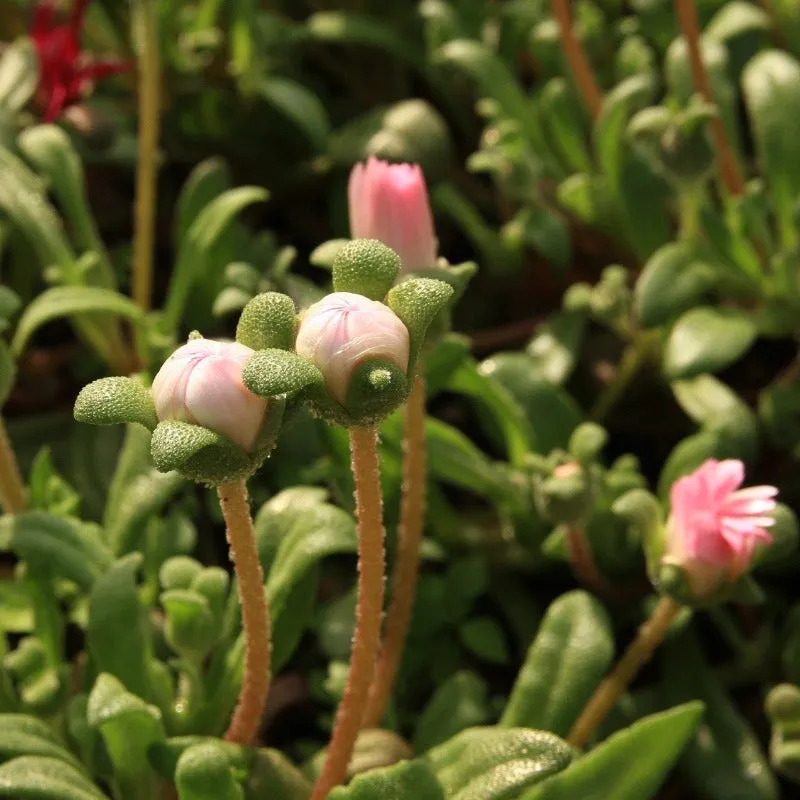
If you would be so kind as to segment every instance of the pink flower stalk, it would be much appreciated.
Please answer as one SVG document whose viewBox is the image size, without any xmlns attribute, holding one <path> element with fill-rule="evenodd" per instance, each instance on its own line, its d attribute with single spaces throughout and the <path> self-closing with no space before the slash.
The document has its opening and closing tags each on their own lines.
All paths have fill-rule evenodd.
<svg viewBox="0 0 800 800">
<path fill-rule="evenodd" d="M 693 473 L 676 481 L 671 490 L 671 514 L 667 531 L 667 544 L 664 561 L 682 567 L 686 572 L 693 589 L 700 595 L 712 591 L 722 583 L 735 581 L 747 568 L 758 544 L 768 544 L 773 540 L 766 529 L 774 524 L 772 513 L 776 506 L 777 489 L 769 485 L 739 489 L 745 478 L 744 464 L 738 460 L 718 461 L 711 458 Z"/>
<path fill-rule="evenodd" d="M 303 315 L 296 340 L 296 352 L 314 364 L 324 375 L 328 391 L 342 404 L 346 403 L 349 384 L 354 371 L 367 359 L 386 359 L 405 372 L 408 368 L 410 343 L 408 330 L 400 319 L 388 306 L 355 293 L 337 292 L 329 295 L 310 307 Z"/>
<path fill-rule="evenodd" d="M 250 451 L 263 424 L 268 401 L 250 392 L 242 382 L 242 369 L 253 354 L 254 350 L 235 342 L 222 342 L 201 338 L 191 340 L 174 352 L 161 368 L 153 381 L 152 393 L 159 421 L 180 420 L 205 427 L 225 436 L 246 451 Z"/>
<path fill-rule="evenodd" d="M 80 36 L 86 13 L 90 0 L 76 0 L 66 24 L 55 24 L 56 4 L 53 0 L 42 0 L 35 6 L 30 34 L 39 58 L 39 78 L 36 97 L 38 103 L 44 110 L 44 122 L 53 122 L 66 107 L 82 99 L 85 91 L 97 80 L 128 70 L 133 63 L 114 60 L 94 60 L 87 54 L 81 51 Z"/>
<path fill-rule="evenodd" d="M 437 244 L 425 180 L 420 166 L 416 164 L 392 164 L 370 156 L 366 164 L 356 164 L 351 171 L 348 192 L 351 237 L 377 239 L 394 250 L 401 257 L 403 272 L 409 272 L 435 266 L 437 254 Z"/>
</svg>

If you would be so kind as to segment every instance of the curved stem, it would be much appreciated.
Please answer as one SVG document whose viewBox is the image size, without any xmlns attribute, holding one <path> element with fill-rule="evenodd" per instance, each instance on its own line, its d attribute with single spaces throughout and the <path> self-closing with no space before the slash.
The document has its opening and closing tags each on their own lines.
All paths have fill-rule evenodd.
<svg viewBox="0 0 800 800">
<path fill-rule="evenodd" d="M 258 732 L 270 686 L 271 645 L 269 616 L 264 587 L 264 577 L 259 559 L 245 481 L 218 486 L 218 494 L 222 511 L 226 524 L 226 533 L 237 578 L 241 603 L 244 638 L 244 674 L 238 702 L 224 737 L 226 741 L 247 745 L 253 742 Z"/>
<path fill-rule="evenodd" d="M 338 709 L 325 763 L 315 785 L 311 800 L 324 800 L 334 787 L 344 782 L 365 709 L 379 647 L 384 588 L 385 559 L 381 493 L 377 447 L 378 433 L 375 427 L 351 429 L 350 436 L 358 526 L 359 573 L 355 628 L 349 672 L 343 698 Z"/>
<path fill-rule="evenodd" d="M 594 421 L 600 422 L 604 419 L 625 391 L 648 358 L 654 337 L 650 334 L 644 333 L 638 333 L 634 341 L 626 348 L 613 379 L 604 388 L 590 412 L 590 418 Z"/>
<path fill-rule="evenodd" d="M 648 620 L 640 627 L 636 637 L 612 671 L 599 686 L 570 732 L 567 741 L 575 747 L 581 747 L 587 743 L 622 696 L 628 686 L 662 641 L 682 607 L 666 596 L 662 596 Z"/>
<path fill-rule="evenodd" d="M 25 488 L 17 462 L 14 451 L 7 433 L 2 415 L 0 415 L 0 501 L 6 513 L 14 514 L 23 512 L 26 508 Z"/>
<path fill-rule="evenodd" d="M 710 79 L 701 55 L 700 44 L 700 30 L 697 12 L 693 0 L 675 0 L 674 5 L 682 33 L 687 42 L 693 85 L 707 103 L 715 104 L 714 95 Z M 715 148 L 719 155 L 720 175 L 725 186 L 732 195 L 738 195 L 742 193 L 744 186 L 743 180 L 721 118 L 717 116 L 709 121 L 710 131 Z"/>
<path fill-rule="evenodd" d="M 133 246 L 133 281 L 132 292 L 134 301 L 145 311 L 149 310 L 151 303 L 156 197 L 157 163 L 157 150 L 160 128 L 160 75 L 157 8 L 156 0 L 139 0 L 137 11 L 140 38 L 138 58 L 139 80 L 139 116 L 138 137 L 139 141 L 135 207 L 135 232 Z"/>
<path fill-rule="evenodd" d="M 424 521 L 426 497 L 425 379 L 417 376 L 407 402 L 405 419 L 403 492 L 398 537 L 398 548 L 392 583 L 392 600 L 387 614 L 384 637 L 362 725 L 366 728 L 378 726 L 385 715 L 403 652 L 412 612 L 419 567 L 419 547 Z"/>
<path fill-rule="evenodd" d="M 605 579 L 599 571 L 595 562 L 589 545 L 582 529 L 575 524 L 565 526 L 565 538 L 571 567 L 575 578 L 586 587 L 601 595 L 607 594 L 610 588 Z"/>
<path fill-rule="evenodd" d="M 592 119 L 596 119 L 602 109 L 603 97 L 581 44 L 575 35 L 569 8 L 569 0 L 550 0 L 551 10 L 560 27 L 560 37 L 564 53 L 566 59 L 584 103 L 591 115 Z"/>
</svg>

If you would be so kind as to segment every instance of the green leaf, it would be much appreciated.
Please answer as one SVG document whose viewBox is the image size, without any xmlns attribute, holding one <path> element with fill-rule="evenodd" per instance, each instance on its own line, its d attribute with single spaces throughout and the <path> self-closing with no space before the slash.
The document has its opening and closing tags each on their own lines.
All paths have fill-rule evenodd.
<svg viewBox="0 0 800 800">
<path fill-rule="evenodd" d="M 88 700 L 87 719 L 90 726 L 99 730 L 102 736 L 116 773 L 125 779 L 135 779 L 150 772 L 148 750 L 157 742 L 163 741 L 165 737 L 160 711 L 128 691 L 118 679 L 107 673 L 101 673 L 97 678 Z"/>
<path fill-rule="evenodd" d="M 547 730 L 560 735 L 566 735 L 611 665 L 614 655 L 614 641 L 608 616 L 601 604 L 584 591 L 573 591 L 563 595 L 550 605 L 530 648 L 499 723 L 502 727 L 526 727 Z"/>
<path fill-rule="evenodd" d="M 266 580 L 266 588 L 273 628 L 273 668 L 276 672 L 287 661 L 310 619 L 313 604 L 307 607 L 304 619 L 288 619 L 292 614 L 292 606 L 302 603 L 305 598 L 294 591 L 318 562 L 330 555 L 356 553 L 357 543 L 354 520 L 349 514 L 327 503 L 323 503 L 309 509 L 300 515 L 286 531 L 279 545 Z M 287 616 L 288 626 L 282 619 Z M 312 585 L 316 587 L 316 577 Z"/>
<path fill-rule="evenodd" d="M 583 756 L 562 772 L 521 796 L 520 800 L 633 800 L 651 800 L 689 739 L 697 728 L 703 713 L 702 703 L 688 703 L 673 709 L 647 717 L 611 737 L 589 753 Z"/>
<path fill-rule="evenodd" d="M 424 71 L 425 63 L 422 53 L 411 46 L 412 42 L 397 33 L 393 27 L 369 16 L 352 12 L 331 11 L 312 14 L 306 22 L 308 32 L 313 39 L 326 42 L 368 45 L 383 50 L 402 62 L 409 63 Z"/>
<path fill-rule="evenodd" d="M 56 319 L 67 316 L 71 317 L 88 313 L 101 312 L 125 318 L 137 324 L 143 321 L 143 312 L 132 300 L 110 289 L 82 286 L 63 286 L 48 289 L 37 296 L 26 308 L 19 320 L 11 346 L 12 352 L 18 356 L 24 349 L 29 340 L 39 327 Z"/>
<path fill-rule="evenodd" d="M 682 242 L 673 242 L 660 248 L 651 256 L 637 280 L 634 298 L 636 315 L 644 327 L 656 327 L 668 322 L 676 316 L 697 304 L 714 284 L 716 275 L 713 267 L 699 260 L 690 246 Z"/>
<path fill-rule="evenodd" d="M 586 128 L 586 117 L 577 98 L 567 79 L 563 77 L 556 77 L 548 81 L 541 90 L 540 101 L 543 121 L 549 130 L 554 145 L 564 162 L 572 172 L 587 173 L 592 169 L 591 159 L 586 146 L 587 133 Z"/>
<path fill-rule="evenodd" d="M 37 718 L 23 714 L 0 713 L 0 764 L 21 756 L 40 756 L 54 758 L 78 767 L 79 763 L 61 739 L 51 727 Z"/>
<path fill-rule="evenodd" d="M 757 327 L 752 318 L 745 312 L 732 309 L 701 307 L 689 310 L 679 318 L 670 332 L 664 351 L 664 371 L 669 379 L 684 379 L 721 370 L 735 362 L 751 347 L 757 336 Z"/>
<path fill-rule="evenodd" d="M 107 796 L 98 789 L 84 772 L 58 759 L 40 756 L 23 756 L 10 761 L 0 767 L 0 796 L 12 800 L 107 800 Z"/>
<path fill-rule="evenodd" d="M 38 58 L 35 47 L 31 39 L 27 37 L 19 37 L 6 47 L 0 59 L 0 107 L 5 115 L 11 115 L 22 110 L 35 92 L 39 77 Z"/>
<path fill-rule="evenodd" d="M 420 716 L 416 726 L 413 741 L 414 752 L 421 754 L 444 742 L 466 728 L 487 723 L 489 713 L 486 683 L 477 674 L 462 670 L 452 675 L 440 685 Z"/>
<path fill-rule="evenodd" d="M 197 744 L 185 750 L 178 760 L 175 773 L 175 781 L 181 800 L 244 800 L 244 792 L 237 778 L 248 764 L 241 748 L 234 749 L 222 742 L 209 741 Z"/>
<path fill-rule="evenodd" d="M 490 663 L 499 664 L 508 663 L 509 653 L 504 631 L 496 620 L 488 616 L 480 616 L 468 620 L 461 624 L 458 631 L 460 639 L 465 648 L 480 659 Z"/>
<path fill-rule="evenodd" d="M 742 75 L 742 88 L 755 139 L 759 159 L 768 184 L 784 248 L 794 247 L 798 242 L 798 235 L 794 220 L 794 210 L 800 190 L 800 141 L 793 131 L 793 122 L 800 114 L 800 63 L 789 54 L 778 50 L 769 50 L 760 53 L 749 62 Z"/>
<path fill-rule="evenodd" d="M 135 577 L 142 560 L 141 554 L 133 553 L 118 560 L 95 583 L 89 599 L 88 637 L 89 649 L 97 671 L 109 673 L 120 680 L 127 690 L 146 700 L 151 697 L 149 674 L 150 637 L 144 608 L 139 597 Z"/>
<path fill-rule="evenodd" d="M 80 248 L 94 253 L 96 266 L 84 276 L 87 284 L 113 290 L 118 284 L 113 268 L 89 206 L 85 190 L 85 175 L 79 155 L 65 131 L 56 125 L 39 125 L 24 130 L 19 136 L 19 146 L 24 155 L 33 163 L 40 174 L 47 178 L 53 193 Z"/>
<path fill-rule="evenodd" d="M 73 582 L 84 592 L 89 592 L 97 579 L 106 573 L 112 562 L 111 554 L 99 539 L 94 530 L 77 521 L 73 521 L 41 512 L 33 511 L 14 516 L 12 539 L 12 548 L 17 555 L 33 567 Z"/>
<path fill-rule="evenodd" d="M 0 582 L 0 633 L 30 633 L 34 627 L 34 612 L 32 598 L 26 584 L 21 580 L 5 579 Z"/>
<path fill-rule="evenodd" d="M 348 786 L 335 788 L 329 795 L 329 800 L 407 800 L 412 797 L 416 800 L 445 800 L 445 795 L 430 766 L 421 760 L 401 762 L 390 767 L 372 770 L 355 776 Z"/>
<path fill-rule="evenodd" d="M 89 424 L 104 425 L 127 423 L 138 423 L 152 431 L 158 423 L 154 404 L 150 389 L 144 386 L 141 381 L 135 378 L 119 377 L 110 377 L 97 380 L 82 389 L 75 402 L 74 413 L 76 421 Z"/>
<path fill-rule="evenodd" d="M 192 222 L 183 239 L 179 242 L 177 259 L 170 282 L 161 322 L 165 331 L 169 333 L 177 333 L 192 285 L 205 274 L 211 250 L 236 216 L 248 206 L 258 202 L 265 202 L 270 195 L 266 190 L 258 187 L 239 187 L 224 192 L 209 202 Z"/>
<path fill-rule="evenodd" d="M 224 161 L 220 158 L 212 157 L 201 162 L 194 167 L 183 185 L 176 206 L 174 240 L 176 247 L 186 238 L 192 225 L 203 210 L 215 199 L 229 189 L 231 184 L 229 171 Z"/>
<path fill-rule="evenodd" d="M 573 749 L 556 736 L 546 732 L 516 728 L 479 727 L 466 730 L 430 751 L 425 758 L 431 765 L 449 800 L 514 800 L 526 788 L 535 785 L 566 768 L 573 759 Z"/>
<path fill-rule="evenodd" d="M 320 98 L 301 83 L 290 79 L 278 76 L 269 76 L 258 83 L 258 92 L 262 98 L 292 122 L 317 152 L 324 152 L 331 132 L 331 126 L 326 109 Z"/>
<path fill-rule="evenodd" d="M 703 721 L 681 758 L 680 766 L 704 800 L 776 800 L 780 795 L 777 784 L 755 734 L 743 718 L 704 659 L 696 636 L 688 632 L 681 636 L 668 641 L 661 650 L 662 661 L 665 669 L 663 689 L 669 702 L 677 703 L 692 699 L 701 700 L 705 706 Z"/>
<path fill-rule="evenodd" d="M 307 360 L 288 350 L 268 349 L 257 351 L 247 362 L 242 372 L 242 379 L 246 387 L 257 396 L 272 397 L 297 391 L 313 384 L 321 384 L 324 380 L 320 370 Z"/>
</svg>

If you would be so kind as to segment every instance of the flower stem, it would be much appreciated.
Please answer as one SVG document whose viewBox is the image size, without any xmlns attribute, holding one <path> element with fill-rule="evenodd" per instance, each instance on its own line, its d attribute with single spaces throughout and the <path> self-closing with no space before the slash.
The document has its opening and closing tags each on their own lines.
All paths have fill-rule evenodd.
<svg viewBox="0 0 800 800">
<path fill-rule="evenodd" d="M 570 564 L 575 578 L 586 587 L 600 595 L 608 594 L 610 588 L 605 579 L 599 571 L 595 562 L 589 545 L 582 529 L 576 525 L 566 525 L 565 537 Z"/>
<path fill-rule="evenodd" d="M 245 643 L 243 680 L 237 705 L 225 736 L 226 741 L 247 745 L 253 742 L 259 729 L 270 685 L 271 648 L 269 615 L 264 588 L 264 577 L 259 559 L 245 481 L 218 486 L 218 494 L 222 511 L 226 524 L 226 533 L 237 578 L 242 610 L 243 627 Z"/>
<path fill-rule="evenodd" d="M 613 379 L 606 385 L 590 412 L 590 418 L 597 422 L 602 421 L 621 397 L 649 356 L 653 339 L 652 335 L 646 334 L 638 334 L 633 342 L 626 348 Z"/>
<path fill-rule="evenodd" d="M 693 0 L 673 0 L 681 31 L 687 43 L 693 85 L 706 102 L 711 104 L 715 103 L 713 90 L 709 76 L 702 58 L 700 47 L 700 31 L 697 11 Z M 743 180 L 721 118 L 717 116 L 708 121 L 714 146 L 719 155 L 720 173 L 723 182 L 729 193 L 735 196 L 740 195 L 744 188 Z"/>
<path fill-rule="evenodd" d="M 666 596 L 662 596 L 648 620 L 640 627 L 636 637 L 612 671 L 599 686 L 570 732 L 567 741 L 575 747 L 582 747 L 588 742 L 622 696 L 627 687 L 663 640 L 681 608 L 675 601 Z"/>
<path fill-rule="evenodd" d="M 581 44 L 575 34 L 569 8 L 569 0 L 550 0 L 551 9 L 560 29 L 560 38 L 564 54 L 584 103 L 592 118 L 596 119 L 602 109 L 603 97 Z"/>
<path fill-rule="evenodd" d="M 379 648 L 384 588 L 385 551 L 381 493 L 377 447 L 378 433 L 375 427 L 351 428 L 350 437 L 358 526 L 359 574 L 355 627 L 349 672 L 343 698 L 338 709 L 325 763 L 315 785 L 311 800 L 324 800 L 334 787 L 344 782 L 352 753 L 361 726 Z"/>
<path fill-rule="evenodd" d="M 157 151 L 160 128 L 160 73 L 158 31 L 158 10 L 156 0 L 138 0 L 139 50 L 138 54 L 139 88 L 138 164 L 136 183 L 135 216 L 135 233 L 133 245 L 133 281 L 132 292 L 134 301 L 145 311 L 150 310 L 151 302 L 156 201 Z"/>
<path fill-rule="evenodd" d="M 419 568 L 419 547 L 424 521 L 426 497 L 425 385 L 424 378 L 417 375 L 407 402 L 405 421 L 403 490 L 396 562 L 392 582 L 392 598 L 386 620 L 385 633 L 362 725 L 366 728 L 379 725 L 386 712 L 404 648 L 412 611 Z"/>
<path fill-rule="evenodd" d="M 25 490 L 13 448 L 9 439 L 2 415 L 0 415 L 0 501 L 6 513 L 14 514 L 23 512 L 26 508 Z"/>
</svg>

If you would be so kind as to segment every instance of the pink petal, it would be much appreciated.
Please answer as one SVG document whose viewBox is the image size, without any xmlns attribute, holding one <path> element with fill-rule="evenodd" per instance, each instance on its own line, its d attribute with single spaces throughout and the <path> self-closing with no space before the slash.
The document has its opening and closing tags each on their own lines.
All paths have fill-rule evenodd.
<svg viewBox="0 0 800 800">
<path fill-rule="evenodd" d="M 743 483 L 745 476 L 745 469 L 742 461 L 734 459 L 729 459 L 717 463 L 716 467 L 710 478 L 710 489 L 712 502 L 716 504 L 723 502 L 725 498 L 737 489 Z"/>
</svg>

